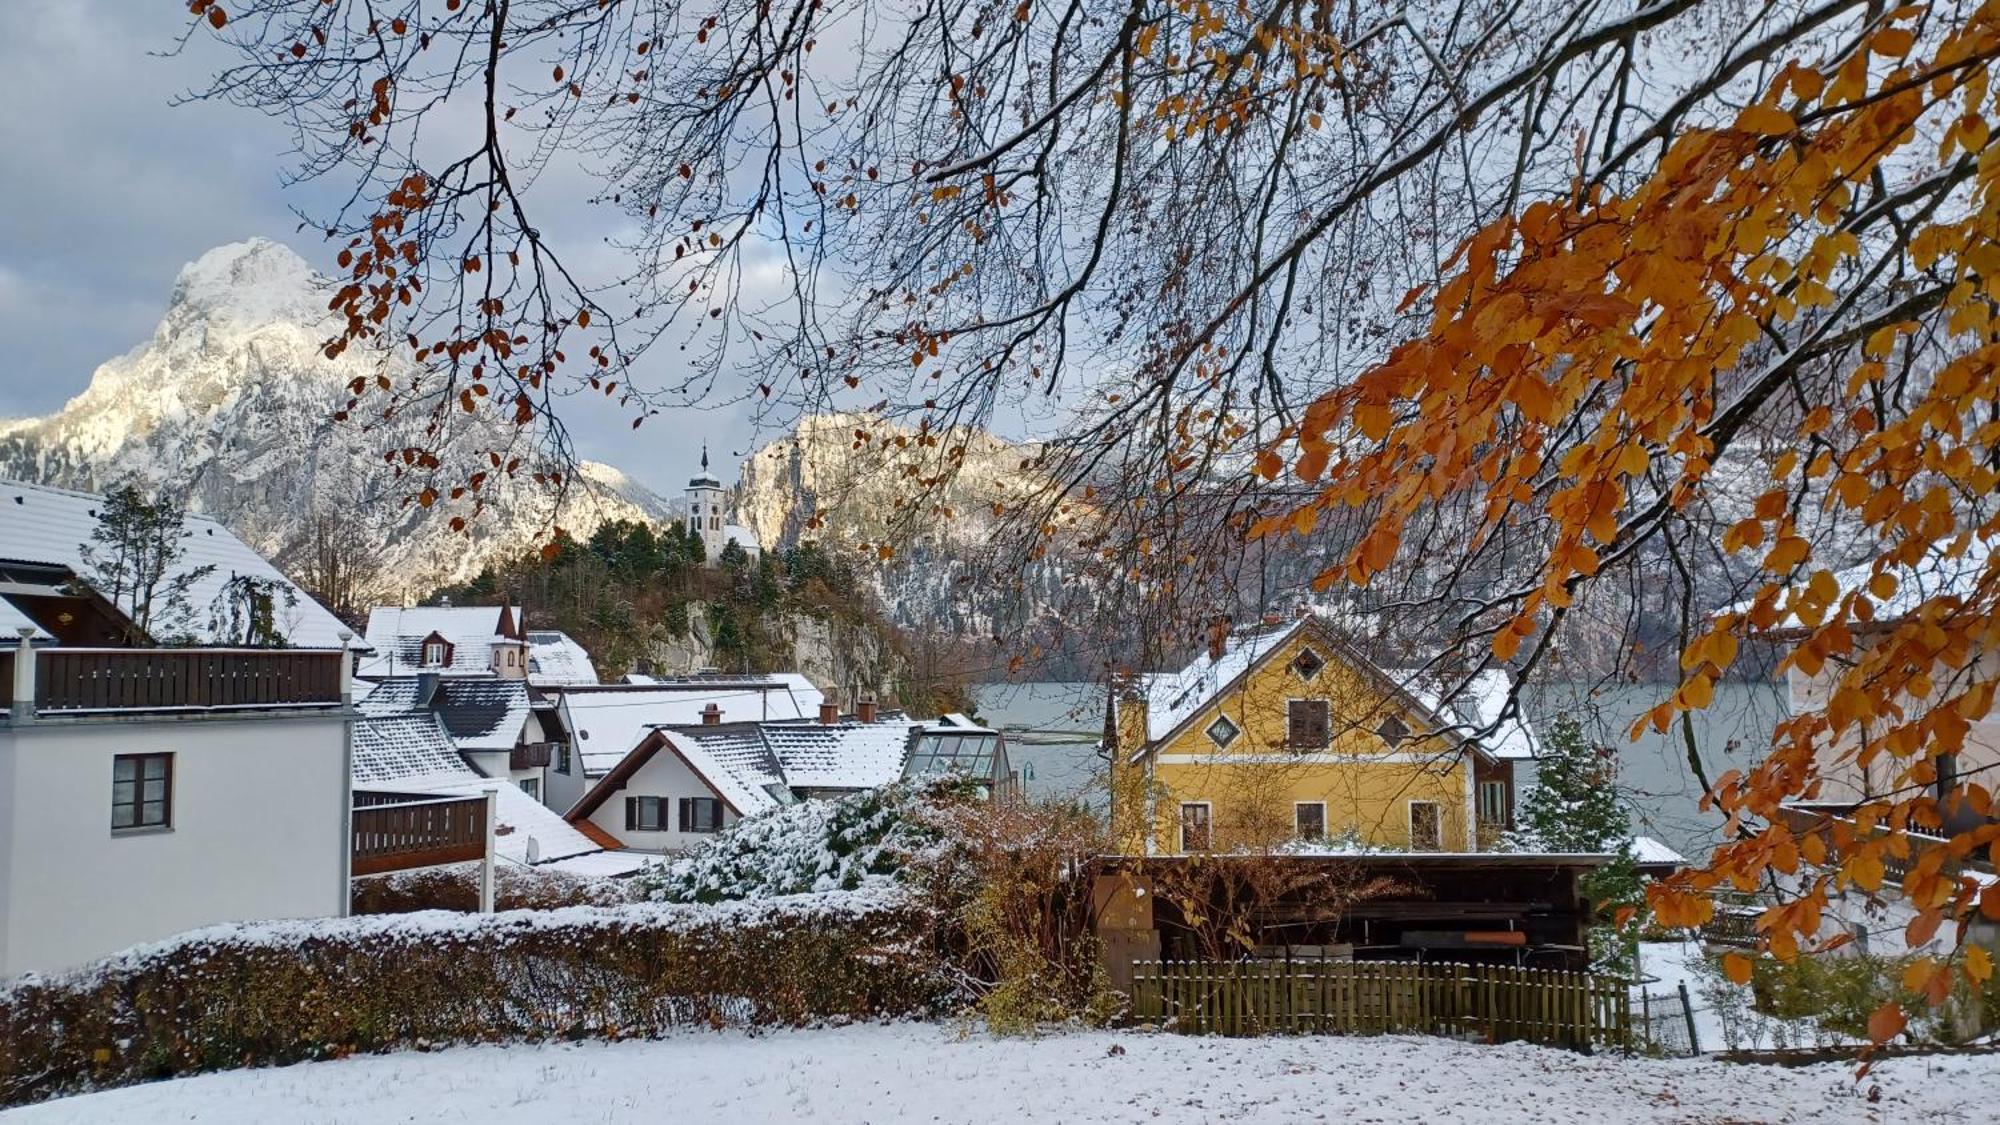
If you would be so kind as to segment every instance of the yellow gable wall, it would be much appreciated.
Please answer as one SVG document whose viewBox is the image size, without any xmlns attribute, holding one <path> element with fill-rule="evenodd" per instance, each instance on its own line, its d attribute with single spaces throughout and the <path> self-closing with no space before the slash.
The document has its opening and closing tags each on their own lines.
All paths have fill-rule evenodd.
<svg viewBox="0 0 2000 1125">
<path fill-rule="evenodd" d="M 1179 852 L 1182 802 L 1210 802 L 1214 847 L 1223 850 L 1270 847 L 1293 837 L 1297 802 L 1324 802 L 1327 834 L 1336 838 L 1351 830 L 1370 845 L 1409 848 L 1411 801 L 1437 804 L 1444 851 L 1476 850 L 1472 823 L 1472 762 L 1441 737 L 1427 735 L 1428 722 L 1380 687 L 1378 679 L 1345 663 L 1340 653 L 1305 629 L 1209 705 L 1139 766 L 1114 770 L 1114 826 L 1128 851 L 1146 852 L 1146 825 L 1150 819 L 1153 853 Z M 1296 698 L 1328 701 L 1332 744 L 1326 750 L 1294 751 L 1288 745 L 1288 703 Z M 1127 704 L 1120 708 L 1120 761 L 1143 739 L 1142 708 Z M 1389 713 L 1401 719 L 1414 734 L 1392 748 L 1374 731 Z M 1219 749 L 1206 733 L 1217 715 L 1226 715 L 1241 731 L 1226 748 Z M 1291 665 L 1305 647 L 1311 647 L 1326 663 L 1309 681 L 1300 677 Z"/>
</svg>

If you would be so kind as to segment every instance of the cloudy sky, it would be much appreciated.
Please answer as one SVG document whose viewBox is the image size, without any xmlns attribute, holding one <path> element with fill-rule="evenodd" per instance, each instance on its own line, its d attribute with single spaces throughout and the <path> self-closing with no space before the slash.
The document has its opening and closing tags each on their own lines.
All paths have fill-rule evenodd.
<svg viewBox="0 0 2000 1125">
<path fill-rule="evenodd" d="M 167 58 L 189 18 L 184 5 L 166 0 L 68 0 L 59 4 L 0 3 L 0 68 L 13 98 L 0 135 L 0 337 L 10 354 L 0 369 L 0 418 L 51 412 L 83 388 L 95 366 L 149 338 L 180 268 L 212 247 L 258 235 L 283 241 L 322 269 L 332 256 L 316 233 L 299 231 L 290 207 L 313 203 L 308 190 L 282 187 L 289 145 L 283 125 L 222 103 L 171 104 L 223 61 L 221 52 L 199 35 L 184 54 Z M 744 410 L 726 406 L 657 419 L 635 433 L 626 417 L 608 406 L 578 401 L 569 416 L 586 456 L 615 464 L 656 488 L 674 489 L 687 477 L 698 441 L 709 439 L 723 468 L 758 439 Z"/>
</svg>

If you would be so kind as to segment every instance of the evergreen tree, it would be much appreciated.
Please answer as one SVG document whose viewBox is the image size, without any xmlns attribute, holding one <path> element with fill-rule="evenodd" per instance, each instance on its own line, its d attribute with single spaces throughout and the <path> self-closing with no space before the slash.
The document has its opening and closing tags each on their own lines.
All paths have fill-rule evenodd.
<svg viewBox="0 0 2000 1125">
<path fill-rule="evenodd" d="M 176 572 L 185 554 L 185 503 L 167 494 L 149 495 L 129 480 L 107 492 L 89 541 L 79 547 L 89 585 L 126 615 L 131 625 L 128 643 L 181 643 L 191 640 L 193 610 L 188 601 L 190 589 L 214 571 L 212 564 Z"/>
<path fill-rule="evenodd" d="M 1598 907 L 1598 921 L 1590 933 L 1593 966 L 1604 973 L 1629 974 L 1636 966 L 1637 921 L 1616 927 L 1615 916 L 1621 907 L 1641 907 L 1644 897 L 1632 850 L 1632 832 L 1629 811 L 1616 786 L 1616 760 L 1609 748 L 1591 745 L 1575 717 L 1565 713 L 1557 717 L 1536 760 L 1536 784 L 1522 802 L 1518 817 L 1521 845 L 1554 853 L 1612 854 L 1614 861 L 1584 877 L 1580 890 Z"/>
</svg>

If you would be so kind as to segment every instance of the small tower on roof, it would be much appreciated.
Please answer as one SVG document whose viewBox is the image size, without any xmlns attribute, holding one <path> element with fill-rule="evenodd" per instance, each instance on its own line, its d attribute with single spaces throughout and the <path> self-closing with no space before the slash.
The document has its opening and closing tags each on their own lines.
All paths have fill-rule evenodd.
<svg viewBox="0 0 2000 1125">
<path fill-rule="evenodd" d="M 724 486 L 710 471 L 707 448 L 704 442 L 700 461 L 701 471 L 690 480 L 686 490 L 687 518 L 701 540 L 707 562 L 715 563 L 727 541 L 726 531 L 728 502 Z"/>
</svg>

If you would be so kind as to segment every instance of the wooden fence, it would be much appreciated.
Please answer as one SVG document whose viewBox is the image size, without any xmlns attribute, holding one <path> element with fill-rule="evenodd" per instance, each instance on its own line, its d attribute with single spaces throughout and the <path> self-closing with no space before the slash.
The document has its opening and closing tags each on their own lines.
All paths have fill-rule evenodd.
<svg viewBox="0 0 2000 1125">
<path fill-rule="evenodd" d="M 1274 1033 L 1427 1034 L 1497 1041 L 1517 1040 L 1582 1049 L 1605 1047 L 1629 1050 L 1633 1041 L 1627 984 L 1621 980 L 1580 972 L 1441 963 L 1269 960 L 1233 962 L 1134 962 L 1133 1013 L 1137 1020 L 1191 1033 L 1247 1035 Z"/>
<path fill-rule="evenodd" d="M 482 859 L 485 855 L 487 798 L 483 795 L 462 798 L 356 792 L 351 817 L 351 875 L 361 876 Z M 411 799 L 382 801 L 385 796 Z"/>
<path fill-rule="evenodd" d="M 111 649 L 55 648 L 35 654 L 35 707 L 37 712 L 53 714 L 96 711 L 339 706 L 342 652 L 330 650 L 175 649 Z"/>
</svg>

